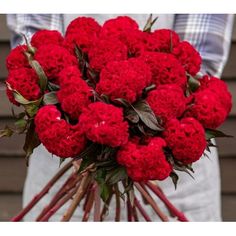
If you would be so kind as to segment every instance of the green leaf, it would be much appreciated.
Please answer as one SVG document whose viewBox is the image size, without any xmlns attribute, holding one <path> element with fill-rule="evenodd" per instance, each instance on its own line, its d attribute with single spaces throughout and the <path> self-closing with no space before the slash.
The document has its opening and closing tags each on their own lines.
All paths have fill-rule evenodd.
<svg viewBox="0 0 236 236">
<path fill-rule="evenodd" d="M 144 32 L 151 32 L 151 29 L 154 24 L 158 18 L 159 17 L 157 17 L 152 20 L 152 15 L 151 13 L 143 29 Z"/>
<path fill-rule="evenodd" d="M 199 88 L 200 84 L 199 80 L 195 78 L 190 75 L 188 75 L 188 84 L 191 91 L 194 92 Z"/>
<path fill-rule="evenodd" d="M 147 102 L 145 100 L 141 100 L 136 103 L 137 104 L 131 105 L 131 106 L 138 115 L 139 117 L 146 126 L 151 129 L 155 131 L 162 131 L 164 130 L 162 126 L 159 124 L 157 119 L 154 113 Z"/>
<path fill-rule="evenodd" d="M 209 140 L 213 138 L 224 137 L 232 137 L 234 136 L 228 135 L 226 134 L 221 131 L 212 129 L 206 129 L 205 134 L 207 140 Z"/>
<path fill-rule="evenodd" d="M 100 192 L 100 196 L 105 203 L 108 199 L 111 193 L 110 190 L 109 186 L 105 184 L 100 184 L 102 185 L 99 185 Z"/>
<path fill-rule="evenodd" d="M 172 171 L 170 174 L 170 178 L 171 178 L 173 183 L 175 187 L 176 190 L 177 188 L 177 186 L 179 178 L 177 174 L 175 173 L 177 172 Z"/>
<path fill-rule="evenodd" d="M 135 124 L 137 124 L 139 121 L 140 120 L 138 115 L 137 112 L 136 112 L 132 109 L 127 109 L 125 113 L 125 118 L 127 119 L 131 122 Z"/>
<path fill-rule="evenodd" d="M 32 104 L 27 104 L 29 105 L 24 105 L 24 107 L 27 113 L 30 117 L 34 117 L 36 114 L 39 108 L 38 105 Z"/>
<path fill-rule="evenodd" d="M 19 119 L 14 123 L 17 128 L 17 129 L 24 130 L 26 128 L 27 122 L 24 118 L 21 118 Z"/>
<path fill-rule="evenodd" d="M 43 93 L 46 89 L 48 81 L 47 77 L 40 64 L 35 60 L 30 60 L 29 62 L 31 66 L 35 71 L 39 78 L 39 85 L 41 89 L 41 90 Z"/>
<path fill-rule="evenodd" d="M 40 145 L 41 142 L 40 141 L 38 138 L 37 134 L 35 133 L 35 129 L 34 120 L 32 120 L 26 134 L 25 143 L 23 148 L 25 152 L 25 156 L 27 167 L 28 165 L 28 161 L 30 156 L 33 152 L 33 151 L 36 147 Z"/>
<path fill-rule="evenodd" d="M 60 86 L 51 82 L 48 82 L 48 89 L 51 91 L 58 91 L 60 88 Z"/>
<path fill-rule="evenodd" d="M 44 94 L 43 99 L 43 103 L 46 105 L 51 105 L 49 104 L 55 105 L 53 104 L 58 104 L 59 102 L 57 98 L 56 92 L 54 91 Z"/>
<path fill-rule="evenodd" d="M 106 183 L 110 185 L 112 185 L 119 182 L 120 181 L 126 178 L 127 178 L 127 176 L 126 171 L 124 167 L 117 167 L 115 168 L 111 171 L 108 172 L 106 178 Z"/>
<path fill-rule="evenodd" d="M 11 137 L 12 136 L 14 132 L 10 127 L 6 126 L 5 127 L 3 130 L 0 130 L 0 138 L 5 137 Z"/>
</svg>

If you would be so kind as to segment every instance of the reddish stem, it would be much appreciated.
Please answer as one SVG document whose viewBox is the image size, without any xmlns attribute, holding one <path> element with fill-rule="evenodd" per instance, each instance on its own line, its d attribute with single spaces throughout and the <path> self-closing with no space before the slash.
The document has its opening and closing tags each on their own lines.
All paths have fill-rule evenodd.
<svg viewBox="0 0 236 236">
<path fill-rule="evenodd" d="M 127 192 L 127 203 L 126 201 L 127 205 L 127 218 L 128 222 L 132 222 L 133 221 L 132 218 L 133 220 L 132 208 L 129 195 Z"/>
<path fill-rule="evenodd" d="M 162 212 L 153 199 L 143 188 L 140 183 L 134 183 L 135 186 L 138 190 L 148 202 L 156 213 L 161 219 L 161 220 L 165 222 L 168 221 L 169 221 L 167 216 Z"/>
<path fill-rule="evenodd" d="M 188 222 L 188 220 L 185 215 L 174 206 L 168 199 L 159 187 L 155 185 L 149 181 L 149 182 L 146 183 L 147 186 L 161 199 L 173 215 L 177 216 L 177 217 L 179 221 Z"/>
<path fill-rule="evenodd" d="M 100 215 L 101 203 L 101 199 L 99 193 L 99 187 L 96 183 L 95 188 L 95 193 L 94 208 L 94 222 L 99 222 L 100 220 Z"/>
<path fill-rule="evenodd" d="M 80 179 L 80 176 L 76 176 L 76 174 L 72 174 L 65 182 L 59 190 L 55 195 L 51 201 L 43 210 L 37 218 L 36 221 L 40 221 L 47 213 L 50 209 L 56 205 L 59 200 L 63 197 L 72 189 L 77 185 Z"/>
<path fill-rule="evenodd" d="M 26 214 L 44 197 L 55 183 L 67 170 L 71 168 L 73 161 L 72 159 L 71 161 L 66 164 L 63 168 L 58 171 L 58 172 L 47 184 L 30 202 L 24 209 L 22 209 L 20 213 L 11 219 L 11 221 L 16 222 L 21 221 Z"/>
<path fill-rule="evenodd" d="M 83 222 L 88 221 L 91 210 L 94 202 L 95 187 L 96 186 L 92 185 L 88 192 L 87 199 L 85 206 L 84 213 L 82 220 Z"/>
<path fill-rule="evenodd" d="M 40 221 L 44 221 L 44 222 L 49 220 L 51 216 L 55 214 L 58 210 L 72 198 L 76 192 L 78 188 L 75 188 L 73 189 L 65 196 L 52 208 L 40 219 Z"/>
<path fill-rule="evenodd" d="M 146 212 L 142 206 L 137 198 L 135 196 L 134 201 L 134 203 L 136 207 L 137 207 L 139 211 L 146 221 L 151 222 L 152 220 L 151 219 Z"/>
<path fill-rule="evenodd" d="M 120 199 L 118 185 L 117 183 L 115 186 L 115 191 L 116 205 L 116 206 L 115 221 L 118 222 L 120 221 L 120 210 L 121 212 L 120 205 Z"/>
</svg>

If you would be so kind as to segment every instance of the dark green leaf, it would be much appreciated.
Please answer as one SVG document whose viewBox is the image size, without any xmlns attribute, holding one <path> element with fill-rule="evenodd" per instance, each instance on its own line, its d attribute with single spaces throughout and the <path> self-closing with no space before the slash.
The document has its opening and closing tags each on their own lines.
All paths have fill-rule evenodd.
<svg viewBox="0 0 236 236">
<path fill-rule="evenodd" d="M 162 131 L 164 130 L 158 122 L 158 121 L 154 113 L 148 104 L 145 100 L 140 100 L 140 101 L 133 105 L 131 105 L 134 110 L 138 115 L 139 117 L 146 126 L 151 129 L 155 131 Z"/>
<path fill-rule="evenodd" d="M 206 129 L 205 136 L 206 134 L 206 139 L 209 140 L 213 138 L 224 137 L 232 137 L 234 136 L 228 135 L 226 134 L 221 131 L 217 130 L 210 129 Z"/>
<path fill-rule="evenodd" d="M 107 172 L 106 181 L 109 185 L 111 185 L 117 183 L 122 180 L 126 178 L 127 178 L 127 176 L 126 171 L 124 167 L 118 167 L 114 168 L 111 172 L 110 170 L 108 174 Z"/>
<path fill-rule="evenodd" d="M 28 167 L 28 161 L 30 156 L 33 152 L 33 151 L 36 147 L 40 145 L 40 142 L 36 133 L 35 132 L 35 128 L 34 121 L 32 120 L 26 134 L 25 143 L 23 148 L 25 152 L 26 155 L 25 156 L 27 165 Z"/>
<path fill-rule="evenodd" d="M 0 138 L 5 137 L 11 137 L 13 135 L 14 131 L 10 128 L 8 126 L 4 126 L 6 127 L 2 130 L 0 130 Z"/>
<path fill-rule="evenodd" d="M 29 62 L 31 66 L 35 71 L 39 78 L 39 85 L 41 89 L 41 90 L 43 93 L 46 89 L 48 81 L 47 77 L 40 64 L 35 60 L 30 60 Z"/>
<path fill-rule="evenodd" d="M 156 21 L 158 18 L 159 17 L 157 17 L 152 20 L 152 15 L 151 13 L 144 27 L 143 31 L 146 32 L 151 32 L 151 29 L 153 25 Z"/>
<path fill-rule="evenodd" d="M 34 117 L 36 114 L 39 108 L 37 105 L 33 104 L 27 104 L 29 105 L 24 105 L 24 107 L 27 113 L 30 117 Z"/>
<path fill-rule="evenodd" d="M 100 186 L 99 184 L 100 192 L 100 196 L 105 203 L 108 199 L 111 193 L 109 186 L 105 184 L 101 184 Z"/>
<path fill-rule="evenodd" d="M 53 104 L 51 105 L 57 104 L 59 103 L 57 97 L 56 93 L 57 92 L 54 91 L 44 94 L 43 99 L 43 103 L 46 105 L 48 105 Z"/>
<path fill-rule="evenodd" d="M 48 87 L 50 91 L 58 91 L 60 88 L 60 86 L 51 82 L 48 82 Z"/>
<path fill-rule="evenodd" d="M 21 118 L 19 119 L 14 123 L 17 128 L 17 129 L 24 130 L 26 128 L 27 122 L 24 118 Z"/>
<path fill-rule="evenodd" d="M 64 158 L 60 158 L 59 166 L 59 168 L 66 159 Z"/>
<path fill-rule="evenodd" d="M 127 108 L 129 108 L 131 105 L 128 101 L 122 98 L 117 98 L 113 100 L 116 101 L 117 101 L 123 105 Z"/>
<path fill-rule="evenodd" d="M 132 109 L 127 109 L 125 113 L 125 118 L 127 119 L 131 122 L 135 124 L 139 122 L 139 117 L 137 113 L 138 112 L 136 112 Z"/>
<path fill-rule="evenodd" d="M 191 91 L 192 92 L 194 92 L 199 88 L 200 84 L 199 80 L 195 78 L 190 75 L 188 75 L 189 79 L 188 77 L 188 84 Z"/>
<path fill-rule="evenodd" d="M 151 85 L 145 88 L 144 88 L 143 92 L 145 95 L 149 93 L 147 92 L 149 92 L 155 89 L 156 87 L 156 85 L 155 84 L 151 84 Z"/>
<path fill-rule="evenodd" d="M 170 176 L 175 187 L 175 189 L 177 189 L 177 185 L 179 177 L 178 176 L 176 173 L 177 172 L 172 171 L 170 174 Z"/>
</svg>

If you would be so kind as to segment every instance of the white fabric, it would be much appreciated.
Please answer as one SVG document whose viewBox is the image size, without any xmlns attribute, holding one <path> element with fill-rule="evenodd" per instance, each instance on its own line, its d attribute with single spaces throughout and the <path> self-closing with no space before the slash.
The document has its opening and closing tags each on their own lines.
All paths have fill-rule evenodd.
<svg viewBox="0 0 236 236">
<path fill-rule="evenodd" d="M 195 172 L 193 179 L 185 173 L 179 173 L 179 183 L 176 191 L 170 178 L 167 179 L 159 183 L 159 184 L 167 196 L 174 205 L 182 211 L 183 211 L 190 221 L 221 221 L 220 187 L 219 166 L 217 152 L 215 148 L 208 155 L 210 159 L 203 157 L 198 162 L 193 165 Z M 41 144 L 34 152 L 31 158 L 24 190 L 23 203 L 25 205 L 33 198 L 58 170 L 59 166 L 59 159 L 48 153 L 44 147 Z M 47 204 L 58 188 L 69 174 L 69 171 L 47 195 L 25 218 L 26 221 L 33 221 L 43 208 Z M 173 15 L 158 15 L 159 19 L 156 25 L 157 28 L 172 28 L 174 19 Z M 139 24 L 141 29 L 147 20 L 148 15 L 133 15 L 132 16 Z M 68 206 L 68 204 L 56 213 L 51 219 L 53 221 L 59 221 Z M 101 24 L 108 18 L 114 17 L 114 15 L 99 15 L 88 15 L 96 18 L 97 21 Z M 64 24 L 66 27 L 71 20 L 79 15 L 64 15 Z M 77 209 L 72 219 L 74 221 L 81 219 L 82 213 L 81 209 Z M 159 221 L 159 219 L 152 210 L 147 206 L 146 206 L 153 221 Z M 111 221 L 115 209 L 111 207 L 110 213 L 105 220 Z M 157 198 L 156 200 L 167 214 L 169 214 Z M 122 214 L 122 220 L 125 221 L 126 217 Z M 113 201 L 111 206 L 115 206 Z"/>
</svg>

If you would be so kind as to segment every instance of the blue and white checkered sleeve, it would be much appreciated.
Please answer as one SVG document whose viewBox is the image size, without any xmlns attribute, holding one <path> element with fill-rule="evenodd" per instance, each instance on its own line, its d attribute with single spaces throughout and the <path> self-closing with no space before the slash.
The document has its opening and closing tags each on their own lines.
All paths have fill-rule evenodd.
<svg viewBox="0 0 236 236">
<path fill-rule="evenodd" d="M 210 74 L 221 77 L 222 72 L 224 67 L 227 61 L 231 42 L 231 38 L 233 25 L 233 20 L 234 16 L 225 14 L 176 14 L 175 19 L 174 30 L 179 34 L 182 39 L 190 42 L 199 52 L 203 60 L 201 71 L 204 73 L 207 72 Z"/>
<path fill-rule="evenodd" d="M 23 34 L 29 39 L 31 38 L 32 34 L 34 34 L 37 30 L 42 29 L 58 30 L 58 31 L 62 32 L 63 30 L 63 16 L 60 14 L 8 14 L 7 17 L 7 24 L 12 34 L 11 40 L 11 44 L 12 48 L 16 47 L 17 45 L 25 43 L 22 34 Z"/>
</svg>

